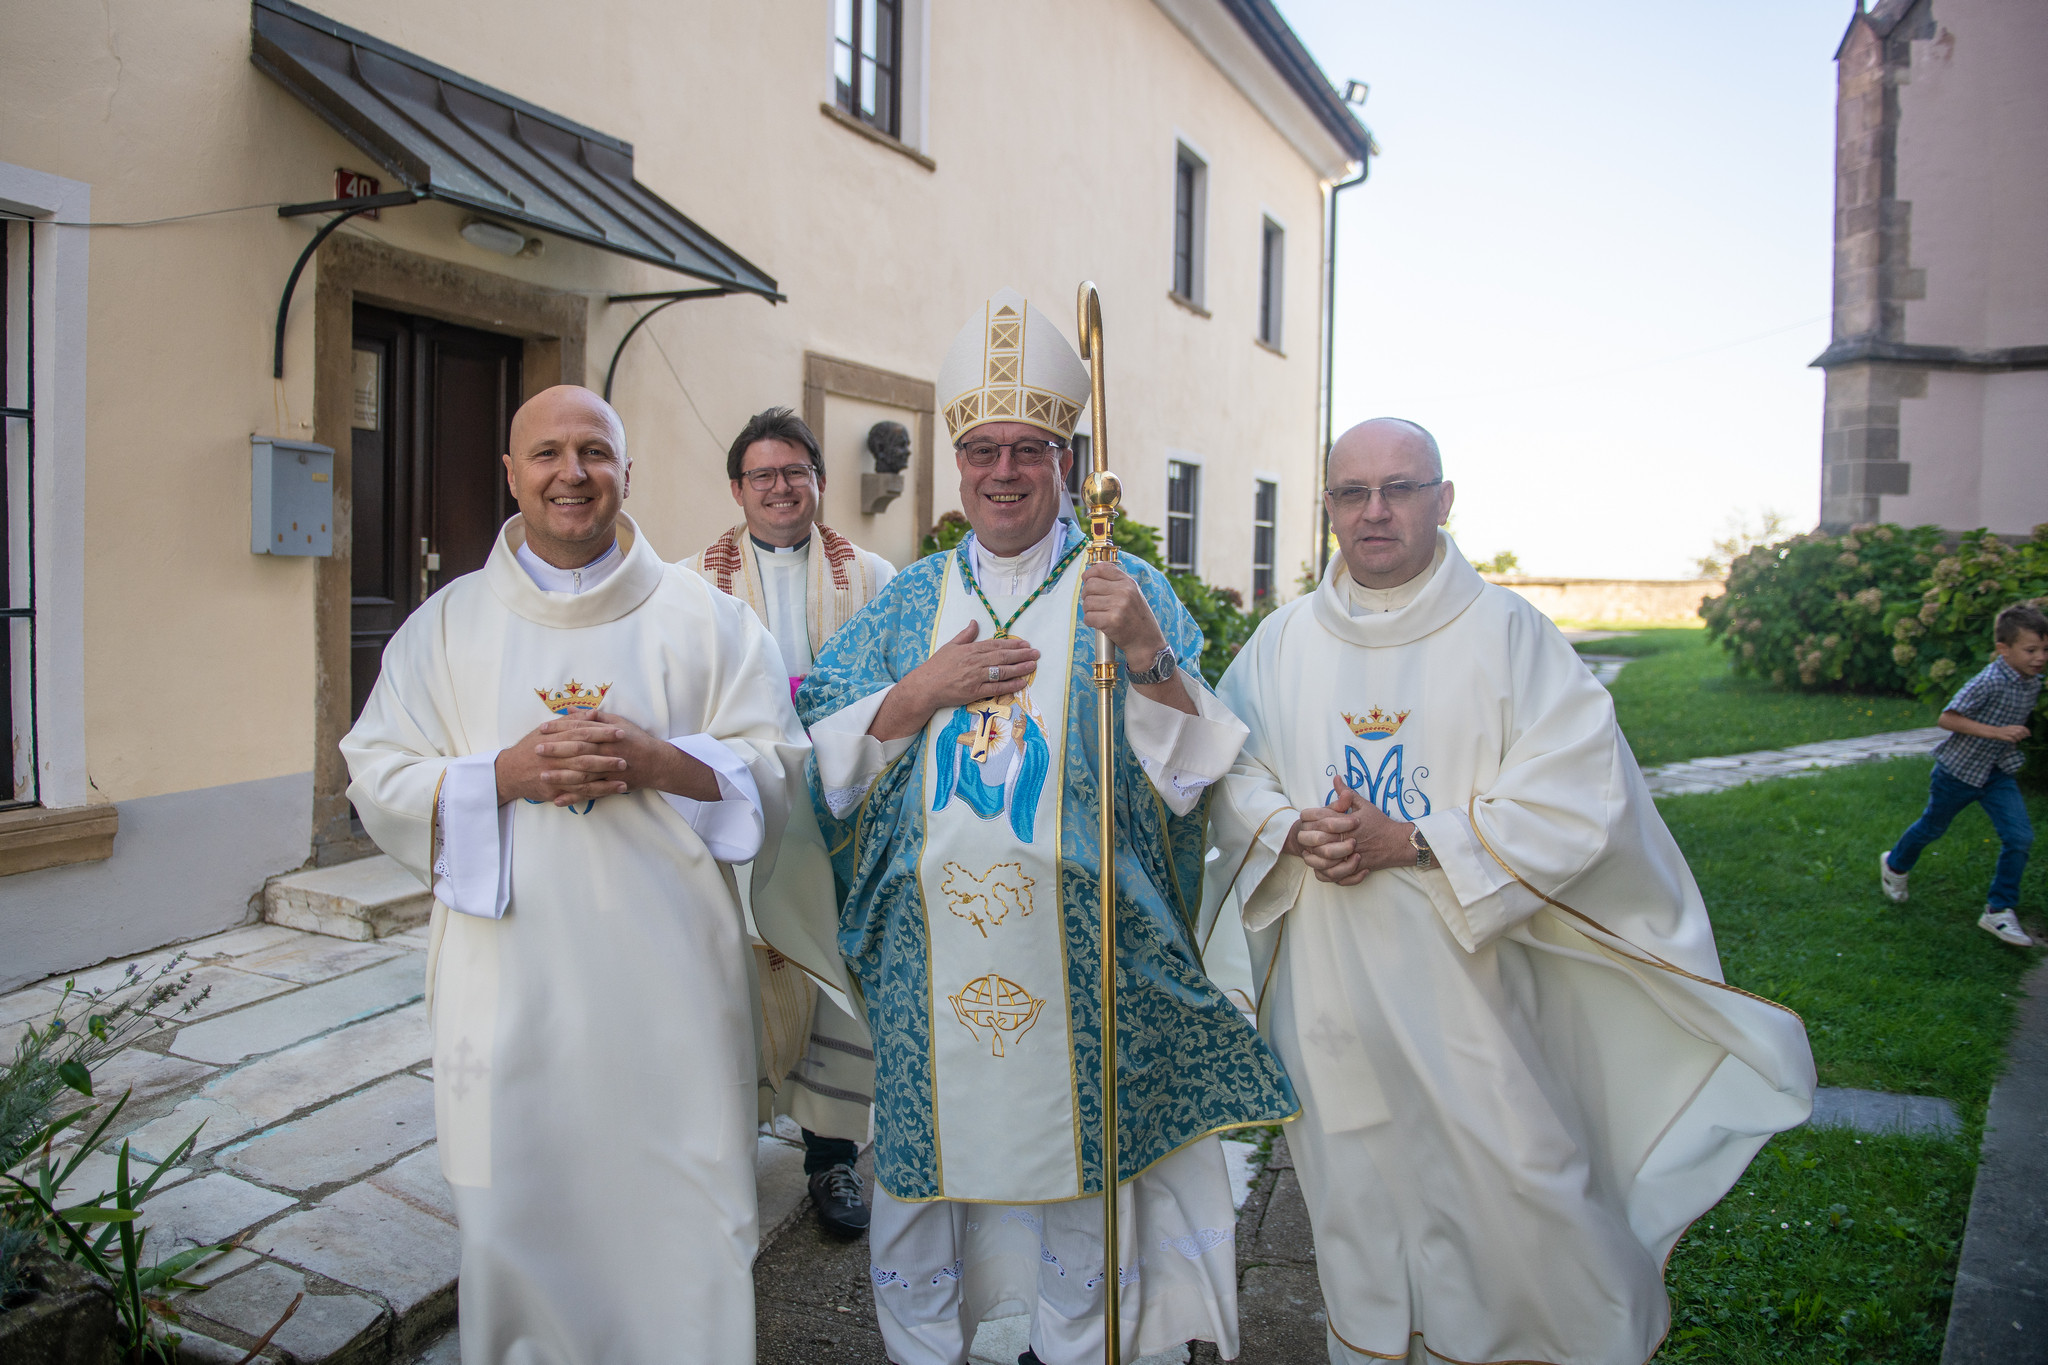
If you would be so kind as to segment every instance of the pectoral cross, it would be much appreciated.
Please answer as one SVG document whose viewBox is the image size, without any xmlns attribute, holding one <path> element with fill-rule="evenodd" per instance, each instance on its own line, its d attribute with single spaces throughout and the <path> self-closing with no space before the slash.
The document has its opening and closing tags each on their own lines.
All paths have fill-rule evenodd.
<svg viewBox="0 0 2048 1365">
<path fill-rule="evenodd" d="M 1018 694 L 1013 693 L 970 704 L 966 708 L 973 719 L 969 729 L 959 742 L 969 747 L 969 757 L 976 762 L 985 762 L 993 750 L 1003 739 L 1006 731 L 1008 713 L 1019 700 Z"/>
</svg>

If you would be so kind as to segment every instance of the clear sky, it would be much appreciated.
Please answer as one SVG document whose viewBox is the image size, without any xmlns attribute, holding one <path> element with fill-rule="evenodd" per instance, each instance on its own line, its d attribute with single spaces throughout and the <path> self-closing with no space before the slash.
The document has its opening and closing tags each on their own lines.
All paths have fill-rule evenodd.
<svg viewBox="0 0 2048 1365">
<path fill-rule="evenodd" d="M 1452 531 L 1473 559 L 1512 549 L 1528 574 L 1682 578 L 1731 520 L 1775 508 L 1803 531 L 1817 520 L 1822 376 L 1806 364 L 1827 345 L 1830 284 L 1835 47 L 1853 11 L 1852 0 L 1735 0 L 1710 6 L 1647 0 L 1277 0 L 1335 84 L 1358 78 L 1372 87 L 1363 115 L 1382 147 L 1367 182 L 1341 196 L 1335 400 L 1337 430 L 1376 414 L 1409 417 L 1437 434 L 1458 493 Z"/>
</svg>

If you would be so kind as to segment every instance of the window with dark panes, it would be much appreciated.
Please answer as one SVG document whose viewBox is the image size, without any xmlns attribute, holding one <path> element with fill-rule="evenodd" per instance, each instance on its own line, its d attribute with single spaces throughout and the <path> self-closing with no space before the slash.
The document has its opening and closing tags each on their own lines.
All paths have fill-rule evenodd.
<svg viewBox="0 0 2048 1365">
<path fill-rule="evenodd" d="M 1260 293 L 1259 340 L 1277 349 L 1281 347 L 1282 299 L 1285 231 L 1270 219 L 1266 219 L 1263 226 Z"/>
<path fill-rule="evenodd" d="M 1070 440 L 1072 459 L 1066 478 L 1066 488 L 1079 520 L 1085 520 L 1086 513 L 1082 501 L 1082 484 L 1092 468 L 1092 442 L 1089 434 L 1076 432 Z"/>
<path fill-rule="evenodd" d="M 0 788 L 0 809 L 37 804 L 40 798 L 36 743 L 34 680 L 35 625 L 33 471 L 33 230 L 26 222 L 0 222 L 0 424 L 0 538 L 0 727 L 9 759 L 6 785 Z"/>
<path fill-rule="evenodd" d="M 1267 598 L 1273 591 L 1277 500 L 1277 483 L 1259 479 L 1255 484 L 1252 592 L 1254 602 Z"/>
<path fill-rule="evenodd" d="M 1203 162 L 1184 145 L 1176 150 L 1173 292 L 1189 302 L 1201 303 L 1201 218 L 1205 169 Z"/>
<path fill-rule="evenodd" d="M 842 111 L 891 136 L 900 137 L 901 0 L 834 0 L 834 69 L 837 105 Z"/>
<path fill-rule="evenodd" d="M 1199 496 L 1199 466 L 1185 461 L 1168 461 L 1167 568 L 1175 572 L 1193 572 L 1195 563 Z"/>
</svg>

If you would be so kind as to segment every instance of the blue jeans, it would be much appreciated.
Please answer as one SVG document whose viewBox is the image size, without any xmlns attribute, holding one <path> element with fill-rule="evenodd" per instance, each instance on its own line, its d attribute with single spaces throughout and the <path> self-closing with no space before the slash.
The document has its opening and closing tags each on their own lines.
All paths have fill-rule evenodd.
<svg viewBox="0 0 2048 1365">
<path fill-rule="evenodd" d="M 1926 846 L 1946 833 L 1953 819 L 1973 802 L 1981 802 L 2002 844 L 1986 904 L 1995 911 L 2017 907 L 2021 879 L 2034 836 L 2024 800 L 2011 773 L 1995 772 L 1983 787 L 1975 787 L 1952 776 L 1938 762 L 1933 768 L 1927 806 L 1916 822 L 1906 831 L 1886 857 L 1893 872 L 1909 873 Z"/>
</svg>

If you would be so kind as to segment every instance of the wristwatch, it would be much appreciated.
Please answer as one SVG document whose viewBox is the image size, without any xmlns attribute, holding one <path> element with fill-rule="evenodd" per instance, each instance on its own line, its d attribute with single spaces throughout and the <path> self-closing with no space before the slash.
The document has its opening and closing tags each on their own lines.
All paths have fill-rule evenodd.
<svg viewBox="0 0 2048 1365">
<path fill-rule="evenodd" d="M 1416 870 L 1431 870 L 1438 865 L 1430 846 L 1418 827 L 1412 827 L 1409 839 L 1410 846 L 1416 851 Z"/>
<path fill-rule="evenodd" d="M 1126 675 L 1129 682 L 1136 685 L 1150 685 L 1164 682 L 1174 677 L 1177 671 L 1177 657 L 1169 645 L 1161 649 L 1155 657 L 1150 669 L 1140 672 L 1126 663 Z"/>
</svg>

